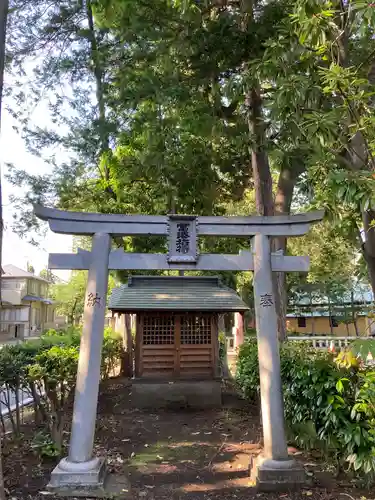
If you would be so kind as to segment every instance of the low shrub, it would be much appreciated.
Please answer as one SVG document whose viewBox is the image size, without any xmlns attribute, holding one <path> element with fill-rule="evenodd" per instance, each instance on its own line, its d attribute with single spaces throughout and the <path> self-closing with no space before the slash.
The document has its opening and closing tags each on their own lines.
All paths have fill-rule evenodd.
<svg viewBox="0 0 375 500">
<path fill-rule="evenodd" d="M 43 458 L 45 457 L 50 458 L 54 458 L 60 456 L 60 450 L 56 446 L 54 442 L 49 434 L 42 431 L 40 431 L 35 434 L 31 444 L 32 449 L 39 457 Z"/>
<path fill-rule="evenodd" d="M 256 328 L 248 327 L 246 329 L 245 327 L 244 337 L 247 338 L 253 338 L 257 336 Z"/>
<path fill-rule="evenodd" d="M 31 397 L 33 401 L 36 424 L 44 424 L 45 428 L 53 442 L 55 449 L 61 452 L 62 448 L 62 438 L 67 406 L 72 402 L 74 394 L 80 342 L 80 332 L 76 329 L 68 329 L 64 331 L 49 330 L 39 339 L 30 341 L 15 345 L 4 346 L 0 351 L 0 398 L 9 408 L 9 417 L 15 433 L 20 434 L 20 405 L 17 397 L 22 391 Z M 101 368 L 101 376 L 103 380 L 109 377 L 116 366 L 120 364 L 122 352 L 122 339 L 110 329 L 106 329 L 104 333 Z M 15 409 L 11 407 L 12 395 L 15 396 Z"/>
<path fill-rule="evenodd" d="M 123 345 L 121 335 L 115 332 L 110 328 L 105 328 L 104 335 L 102 351 L 101 376 L 103 380 L 109 378 L 114 371 L 120 364 L 123 351 Z"/>
<path fill-rule="evenodd" d="M 311 348 L 300 342 L 296 343 L 290 342 L 281 346 L 280 352 L 286 425 L 291 439 L 302 448 L 319 448 L 325 456 L 335 462 L 339 467 L 356 471 L 358 476 L 371 483 L 375 478 L 375 373 L 358 363 L 346 364 L 336 362 L 333 354 Z M 245 343 L 240 349 L 236 376 L 238 385 L 247 399 L 254 400 L 259 397 L 259 377 L 257 344 L 255 340 Z"/>
</svg>

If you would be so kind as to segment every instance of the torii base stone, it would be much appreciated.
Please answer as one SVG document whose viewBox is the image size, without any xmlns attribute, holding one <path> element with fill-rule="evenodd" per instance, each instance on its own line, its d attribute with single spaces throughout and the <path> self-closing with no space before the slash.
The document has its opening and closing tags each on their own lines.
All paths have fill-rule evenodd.
<svg viewBox="0 0 375 500">
<path fill-rule="evenodd" d="M 285 492 L 302 488 L 306 483 L 306 475 L 302 466 L 292 459 L 278 460 L 267 459 L 262 455 L 252 459 L 250 465 L 250 476 L 260 491 L 269 492 L 277 491 L 278 492 Z"/>
<path fill-rule="evenodd" d="M 79 473 L 68 476 L 68 472 L 61 470 L 60 464 L 56 467 L 51 476 L 51 480 L 48 486 L 49 491 L 61 497 L 75 497 L 113 499 L 119 497 L 122 499 L 132 498 L 130 484 L 128 479 L 125 475 L 115 474 L 107 474 L 107 469 L 103 459 L 100 467 L 96 470 L 97 476 L 93 470 L 91 475 Z M 91 485 L 87 483 L 91 478 L 92 482 Z"/>
</svg>

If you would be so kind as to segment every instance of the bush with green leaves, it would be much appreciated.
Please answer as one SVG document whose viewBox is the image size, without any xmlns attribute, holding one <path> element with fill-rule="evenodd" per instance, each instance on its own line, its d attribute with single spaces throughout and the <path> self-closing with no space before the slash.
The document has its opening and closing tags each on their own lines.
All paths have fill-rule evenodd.
<svg viewBox="0 0 375 500">
<path fill-rule="evenodd" d="M 62 438 L 67 407 L 71 404 L 74 394 L 80 344 L 80 332 L 75 329 L 69 329 L 64 331 L 50 331 L 39 339 L 26 342 L 13 346 L 5 346 L 0 351 L 0 387 L 2 387 L 2 400 L 6 401 L 6 395 L 15 394 L 19 394 L 21 390 L 29 395 L 33 400 L 36 424 L 44 424 L 45 428 L 52 440 L 55 448 L 60 454 L 63 444 Z M 120 364 L 122 352 L 122 343 L 121 338 L 109 329 L 105 329 L 102 354 L 101 375 L 103 381 L 112 374 L 115 367 Z M 20 405 L 18 404 L 13 412 L 10 412 L 10 417 L 15 433 L 20 434 Z"/>
<path fill-rule="evenodd" d="M 55 444 L 58 450 L 62 450 L 62 438 L 66 412 L 66 406 L 73 400 L 79 352 L 77 347 L 57 345 L 48 349 L 42 350 L 35 358 L 35 362 L 28 367 L 28 378 L 35 383 L 42 383 L 44 390 L 44 401 L 47 407 L 47 424 L 51 437 Z"/>
<path fill-rule="evenodd" d="M 329 352 L 313 349 L 301 342 L 296 343 L 290 342 L 281 346 L 280 351 L 286 425 L 290 439 L 298 445 L 309 449 L 318 448 L 340 468 L 354 470 L 358 477 L 370 484 L 375 480 L 375 372 L 358 363 L 344 365 Z M 259 376 L 257 342 L 253 340 L 245 343 L 240 349 L 236 376 L 238 385 L 247 399 L 254 401 L 259 398 Z"/>
<path fill-rule="evenodd" d="M 123 345 L 121 335 L 115 332 L 110 328 L 106 328 L 104 331 L 104 337 L 102 351 L 101 376 L 103 380 L 108 379 L 114 372 L 116 368 L 120 366 L 120 361 L 122 356 L 123 350 Z"/>
<path fill-rule="evenodd" d="M 57 447 L 55 443 L 51 437 L 50 434 L 42 431 L 38 431 L 34 436 L 31 445 L 31 447 L 35 454 L 42 458 L 46 457 L 49 458 L 53 458 L 57 457 L 61 454 L 61 450 Z"/>
</svg>

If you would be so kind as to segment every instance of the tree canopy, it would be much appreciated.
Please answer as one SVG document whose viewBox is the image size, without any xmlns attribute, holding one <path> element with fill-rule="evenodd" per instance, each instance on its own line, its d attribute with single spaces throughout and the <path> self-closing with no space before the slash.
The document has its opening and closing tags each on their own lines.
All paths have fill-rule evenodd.
<svg viewBox="0 0 375 500">
<path fill-rule="evenodd" d="M 65 209 L 119 213 L 263 214 L 268 215 L 318 207 L 326 209 L 327 221 L 304 238 L 289 243 L 288 251 L 312 255 L 314 261 L 309 281 L 333 279 L 348 283 L 365 269 L 375 290 L 374 181 L 374 146 L 375 10 L 367 2 L 311 0 L 236 1 L 232 0 L 95 0 L 77 1 L 13 0 L 10 19 L 13 35 L 8 48 L 8 67 L 15 85 L 8 89 L 8 101 L 30 150 L 44 158 L 52 167 L 47 175 L 32 175 L 13 167 L 10 180 L 25 187 L 26 199 L 13 199 L 18 208 L 16 226 L 19 233 L 30 232 L 37 222 L 31 214 L 30 201 L 38 201 Z M 126 238 L 115 243 L 129 250 L 162 251 L 166 244 L 158 238 Z M 203 250 L 235 252 L 249 242 L 202 240 Z M 48 102 L 49 124 L 44 128 L 33 123 L 30 112 L 41 98 Z M 278 238 L 274 248 L 286 251 L 286 241 Z M 283 288 L 283 277 L 279 277 L 279 287 Z"/>
</svg>

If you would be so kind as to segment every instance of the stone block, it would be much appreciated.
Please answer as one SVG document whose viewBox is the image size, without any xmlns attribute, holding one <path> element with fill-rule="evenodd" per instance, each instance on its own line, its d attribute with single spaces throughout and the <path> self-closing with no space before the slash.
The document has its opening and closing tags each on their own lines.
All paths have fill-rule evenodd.
<svg viewBox="0 0 375 500">
<path fill-rule="evenodd" d="M 104 490 L 104 483 L 106 478 L 107 472 L 106 464 L 104 458 L 94 458 L 88 462 L 78 463 L 70 462 L 64 457 L 51 473 L 51 477 L 47 489 L 53 493 L 66 496 L 66 492 L 74 492 L 74 496 L 83 496 L 89 494 L 93 496 L 100 496 Z"/>
<path fill-rule="evenodd" d="M 69 497 L 67 498 L 76 497 L 90 498 L 111 499 L 119 498 L 122 500 L 131 500 L 134 498 L 132 494 L 129 480 L 126 476 L 118 474 L 108 474 L 106 477 L 102 486 L 77 486 L 79 485 L 61 486 L 54 489 L 50 489 L 50 491 L 55 493 L 60 497 Z"/>
<path fill-rule="evenodd" d="M 265 459 L 262 455 L 252 459 L 252 463 L 250 465 L 251 473 L 251 477 L 256 483 L 257 487 L 260 491 L 271 492 L 269 491 L 284 492 L 299 489 L 306 484 L 306 477 L 305 472 L 302 466 L 292 459 L 282 460 Z"/>
<path fill-rule="evenodd" d="M 188 380 L 184 381 L 180 380 L 172 381 L 154 381 L 139 379 L 135 379 L 132 384 L 132 406 L 138 408 L 167 408 L 176 410 L 186 408 L 202 409 L 203 408 L 217 408 L 221 406 L 221 382 L 217 380 Z"/>
</svg>

